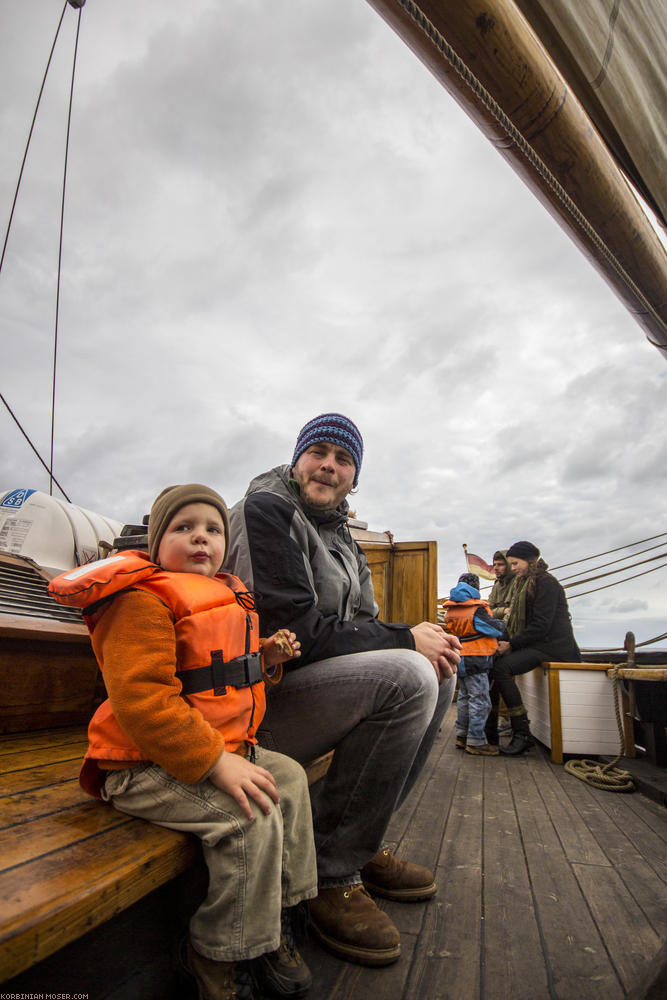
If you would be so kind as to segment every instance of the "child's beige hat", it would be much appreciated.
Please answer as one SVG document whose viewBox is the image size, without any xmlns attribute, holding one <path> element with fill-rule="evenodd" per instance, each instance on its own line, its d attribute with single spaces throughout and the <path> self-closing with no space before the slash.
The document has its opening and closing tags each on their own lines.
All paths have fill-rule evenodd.
<svg viewBox="0 0 667 1000">
<path fill-rule="evenodd" d="M 229 518 L 227 506 L 221 496 L 210 488 L 201 484 L 187 484 L 167 487 L 158 495 L 153 504 L 150 512 L 148 526 L 148 544 L 150 560 L 156 563 L 158 550 L 162 537 L 172 518 L 182 507 L 192 503 L 204 503 L 212 505 L 219 511 L 225 528 L 225 540 L 229 545 Z"/>
</svg>

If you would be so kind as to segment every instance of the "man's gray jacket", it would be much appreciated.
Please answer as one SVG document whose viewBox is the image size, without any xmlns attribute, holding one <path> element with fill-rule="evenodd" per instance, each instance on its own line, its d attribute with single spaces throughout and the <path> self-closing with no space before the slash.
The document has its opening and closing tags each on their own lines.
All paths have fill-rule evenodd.
<svg viewBox="0 0 667 1000">
<path fill-rule="evenodd" d="M 301 644 L 301 657 L 293 663 L 295 667 L 342 654 L 389 648 L 415 648 L 409 626 L 381 622 L 377 617 L 378 609 L 374 598 L 370 570 L 365 555 L 351 536 L 346 523 L 348 507 L 346 500 L 335 510 L 323 511 L 308 506 L 301 499 L 297 485 L 290 477 L 290 465 L 277 467 L 253 480 L 243 498 L 230 511 L 231 536 L 224 569 L 241 578 L 255 595 L 260 616 L 261 632 L 266 637 L 281 627 L 294 631 Z"/>
</svg>

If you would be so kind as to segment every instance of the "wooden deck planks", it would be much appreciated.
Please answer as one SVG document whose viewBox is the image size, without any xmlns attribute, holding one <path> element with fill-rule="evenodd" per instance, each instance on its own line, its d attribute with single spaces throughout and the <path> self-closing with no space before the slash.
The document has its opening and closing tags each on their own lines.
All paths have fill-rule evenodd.
<svg viewBox="0 0 667 1000">
<path fill-rule="evenodd" d="M 639 795 L 621 795 L 593 789 L 550 762 L 542 747 L 517 759 L 475 757 L 454 749 L 454 709 L 448 715 L 429 760 L 413 792 L 393 818 L 386 838 L 398 855 L 435 867 L 439 894 L 428 903 L 404 904 L 379 901 L 401 930 L 402 954 L 398 964 L 378 970 L 343 963 L 309 940 L 303 951 L 314 977 L 311 995 L 319 1000 L 352 1000 L 370 994 L 374 1000 L 581 1000 L 618 1000 L 632 995 L 667 940 L 667 809 Z M 170 832 L 149 826 L 138 839 L 136 822 L 110 810 L 120 828 L 97 831 L 95 819 L 88 835 L 75 846 L 55 849 L 65 831 L 52 807 L 60 792 L 72 799 L 68 812 L 78 816 L 76 778 L 67 759 L 77 741 L 47 737 L 42 746 L 52 763 L 38 764 L 44 787 L 28 786 L 26 796 L 36 796 L 49 852 L 0 875 L 0 907 L 8 921 L 20 897 L 27 924 L 40 920 L 44 885 L 67 879 L 67 891 L 83 896 L 67 917 L 51 912 L 31 962 L 47 954 L 52 940 L 67 941 L 90 925 L 90 909 L 84 898 L 91 871 L 106 868 L 105 881 L 95 905 L 96 921 L 112 916 L 130 901 L 193 862 L 197 846 L 185 836 L 175 857 Z M 22 789 L 28 771 L 1 772 L 10 752 L 0 764 L 0 796 Z M 29 931 L 4 956 L 17 969 L 25 966 Z M 132 863 L 142 878 L 129 884 L 124 866 L 136 840 Z M 24 820 L 19 802 L 11 819 Z M 88 823 L 85 807 L 78 819 Z M 12 849 L 20 851 L 20 836 Z"/>
<path fill-rule="evenodd" d="M 620 877 L 658 934 L 667 935 L 667 848 L 663 838 L 644 822 L 641 814 L 658 820 L 660 812 L 665 813 L 665 809 L 636 795 L 619 810 L 615 795 L 597 790 L 578 782 L 562 787 L 589 824 L 590 835 L 602 845 L 609 863 Z M 582 859 L 570 858 L 574 863 Z"/>
<path fill-rule="evenodd" d="M 588 911 L 585 897 L 566 854 L 531 769 L 512 776 L 512 786 L 535 904 L 536 917 L 548 968 L 552 996 L 564 1000 L 576 997 L 617 998 L 623 995 L 617 976 L 595 922 Z M 610 865 L 603 855 L 598 865 L 581 866 L 595 873 L 594 878 L 608 871 Z"/>
<path fill-rule="evenodd" d="M 480 958 L 478 945 L 482 918 L 482 864 L 481 843 L 483 770 L 472 771 L 459 767 L 449 813 L 440 821 L 445 824 L 442 848 L 436 872 L 439 890 L 436 900 L 425 907 L 422 936 L 410 980 L 412 991 L 418 996 L 454 999 L 463 993 L 473 995 L 480 993 Z"/>
<path fill-rule="evenodd" d="M 305 953 L 314 975 L 313 995 L 322 1000 L 340 1000 L 368 994 L 379 1000 L 575 1000 L 622 1000 L 639 984 L 667 937 L 667 810 L 639 794 L 623 795 L 593 789 L 550 762 L 547 751 L 540 747 L 517 759 L 475 757 L 455 750 L 453 734 L 455 711 L 450 711 L 416 789 L 391 822 L 387 837 L 398 855 L 427 864 L 435 853 L 438 894 L 430 903 L 406 905 L 382 903 L 402 933 L 401 961 L 387 969 L 357 970 L 322 952 L 313 941 L 306 944 Z"/>
<path fill-rule="evenodd" d="M 483 972 L 483 997 L 499 1000 L 534 1000 L 548 997 L 548 973 L 537 923 L 530 877 L 526 862 L 524 842 L 515 802 L 514 785 L 519 775 L 528 769 L 524 760 L 505 761 L 502 757 L 483 760 L 485 770 L 483 848 L 484 898 L 484 934 L 480 941 L 480 960 Z M 473 757 L 470 762 L 477 766 L 482 762 Z"/>
<path fill-rule="evenodd" d="M 626 992 L 630 990 L 641 976 L 649 959 L 655 957 L 662 943 L 618 874 L 611 869 L 604 870 L 575 865 L 575 872 L 594 919 L 603 932 L 606 946 Z"/>
</svg>

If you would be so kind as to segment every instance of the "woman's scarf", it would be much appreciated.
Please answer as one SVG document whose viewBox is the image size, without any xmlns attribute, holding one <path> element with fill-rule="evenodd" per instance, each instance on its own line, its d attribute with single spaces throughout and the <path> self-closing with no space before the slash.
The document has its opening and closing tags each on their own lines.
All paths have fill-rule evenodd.
<svg viewBox="0 0 667 1000">
<path fill-rule="evenodd" d="M 528 577 L 520 578 L 516 577 L 513 583 L 510 595 L 510 607 L 506 623 L 508 633 L 510 638 L 521 632 L 526 626 L 526 619 L 527 613 L 526 606 Z"/>
<path fill-rule="evenodd" d="M 508 633 L 511 638 L 518 634 L 526 627 L 527 619 L 527 596 L 533 597 L 538 579 L 548 571 L 548 564 L 540 557 L 535 564 L 531 563 L 527 575 L 522 578 L 515 577 L 510 594 L 510 607 L 506 623 Z"/>
</svg>

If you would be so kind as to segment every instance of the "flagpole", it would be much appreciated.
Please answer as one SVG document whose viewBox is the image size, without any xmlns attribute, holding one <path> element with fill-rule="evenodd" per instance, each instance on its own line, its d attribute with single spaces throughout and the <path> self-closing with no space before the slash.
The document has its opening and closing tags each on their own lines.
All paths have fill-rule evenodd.
<svg viewBox="0 0 667 1000">
<path fill-rule="evenodd" d="M 466 572 L 467 572 L 469 568 L 468 564 L 467 543 L 463 543 L 462 546 L 464 551 L 464 555 Z"/>
</svg>

